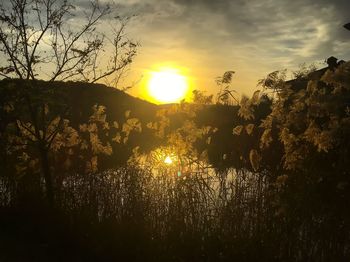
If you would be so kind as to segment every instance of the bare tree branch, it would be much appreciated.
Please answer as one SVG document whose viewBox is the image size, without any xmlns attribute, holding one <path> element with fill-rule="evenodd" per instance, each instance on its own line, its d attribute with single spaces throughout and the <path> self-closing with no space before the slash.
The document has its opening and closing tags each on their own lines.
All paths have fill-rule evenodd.
<svg viewBox="0 0 350 262">
<path fill-rule="evenodd" d="M 93 83 L 109 78 L 116 82 L 133 60 L 138 45 L 126 38 L 125 29 L 129 18 L 123 19 L 113 14 L 114 9 L 107 5 L 101 6 L 97 0 L 91 1 L 91 8 L 83 12 L 83 16 L 75 16 L 75 12 L 81 12 L 81 7 L 79 10 L 67 0 L 62 1 L 52 0 L 9 0 L 8 4 L 0 4 L 0 51 L 6 59 L 0 62 L 0 78 L 43 79 L 51 81 L 60 80 L 80 80 Z M 108 20 L 111 14 L 116 20 L 109 32 L 103 28 L 99 28 L 101 22 Z M 79 22 L 85 25 L 80 28 L 72 24 L 72 18 L 80 20 L 85 18 L 85 22 Z M 109 52 L 110 59 L 106 59 L 105 52 Z"/>
</svg>

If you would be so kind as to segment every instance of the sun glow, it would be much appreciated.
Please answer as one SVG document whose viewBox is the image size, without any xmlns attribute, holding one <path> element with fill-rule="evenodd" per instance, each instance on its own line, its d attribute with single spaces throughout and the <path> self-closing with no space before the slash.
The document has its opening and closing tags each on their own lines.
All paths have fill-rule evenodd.
<svg viewBox="0 0 350 262">
<path fill-rule="evenodd" d="M 166 156 L 165 160 L 164 158 L 164 163 L 170 165 L 174 162 L 173 161 L 171 157 L 170 156 Z"/>
<path fill-rule="evenodd" d="M 155 72 L 151 72 L 151 76 L 148 85 L 148 91 L 151 97 L 155 99 L 157 102 L 164 103 L 171 103 L 180 101 L 181 99 L 185 98 L 188 88 L 188 82 L 186 78 L 177 72 L 177 70 L 171 69 L 165 69 Z"/>
</svg>

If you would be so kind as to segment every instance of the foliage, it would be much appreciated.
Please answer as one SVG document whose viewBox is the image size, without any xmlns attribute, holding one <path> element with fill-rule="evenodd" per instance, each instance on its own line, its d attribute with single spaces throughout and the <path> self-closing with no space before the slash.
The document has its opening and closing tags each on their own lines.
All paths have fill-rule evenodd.
<svg viewBox="0 0 350 262">
<path fill-rule="evenodd" d="M 99 163 L 106 157 L 112 155 L 113 149 L 112 144 L 126 144 L 132 132 L 141 132 L 141 123 L 136 117 L 130 117 L 130 111 L 126 112 L 124 122 L 118 124 L 115 120 L 113 124 L 107 121 L 106 107 L 98 105 L 94 105 L 86 122 L 73 122 L 69 119 L 72 115 L 68 95 L 62 90 L 55 90 L 48 86 L 42 86 L 40 82 L 24 81 L 20 82 L 4 81 L 1 90 L 2 97 L 1 114 L 3 122 L 1 140 L 4 145 L 3 159 L 12 159 L 17 163 L 9 167 L 3 174 L 10 177 L 14 173 L 20 177 L 27 173 L 42 174 L 45 182 L 47 198 L 52 204 L 55 200 L 55 196 L 65 175 L 69 173 L 81 172 L 86 173 L 94 173 L 103 169 L 98 167 Z"/>
<path fill-rule="evenodd" d="M 181 163 L 181 165 L 190 168 L 192 165 L 206 162 L 206 150 L 199 150 L 197 145 L 201 141 L 209 144 L 211 139 L 210 135 L 215 132 L 214 128 L 207 126 L 198 126 L 196 122 L 197 113 L 205 106 L 207 106 L 212 97 L 211 96 L 207 97 L 196 90 L 195 95 L 198 99 L 195 104 L 190 104 L 183 102 L 179 104 L 175 104 L 163 109 L 157 111 L 156 115 L 158 119 L 158 121 L 148 123 L 147 127 L 155 132 L 155 134 L 163 140 L 165 145 L 170 148 L 173 148 L 174 153 Z"/>
<path fill-rule="evenodd" d="M 350 256 L 348 248 L 350 241 L 349 184 L 349 108 L 350 94 L 349 63 L 345 63 L 332 70 L 296 73 L 302 77 L 289 81 L 280 80 L 280 73 L 270 76 L 272 86 L 278 86 L 278 91 L 272 95 L 267 90 L 255 92 L 251 98 L 243 97 L 239 105 L 211 104 L 211 99 L 198 91 L 196 103 L 156 106 L 138 100 L 137 105 L 120 91 L 98 86 L 73 83 L 59 84 L 60 88 L 48 88 L 52 83 L 37 82 L 35 86 L 24 82 L 2 81 L 0 100 L 0 158 L 0 203 L 2 238 L 10 239 L 15 235 L 29 235 L 28 239 L 47 243 L 48 249 L 37 254 L 48 254 L 75 260 L 197 261 L 346 261 Z M 56 203 L 52 218 L 32 195 L 45 188 L 44 177 L 37 174 L 45 168 L 41 165 L 40 144 L 46 144 Z M 28 105 L 39 105 L 34 118 L 30 115 Z M 123 164 L 116 160 L 126 153 Z M 49 144 L 52 132 L 57 133 Z M 29 97 L 32 103 L 23 103 Z"/>
<path fill-rule="evenodd" d="M 287 71 L 286 70 L 282 70 L 280 71 L 276 71 L 272 72 L 265 78 L 258 81 L 258 86 L 261 86 L 266 89 L 270 89 L 274 91 L 279 91 L 277 90 L 283 89 L 286 83 L 286 75 Z"/>
<path fill-rule="evenodd" d="M 337 68 L 334 72 L 329 70 L 323 75 L 321 79 L 309 81 L 306 88 L 295 90 L 292 85 L 281 90 L 278 99 L 273 105 L 271 114 L 267 117 L 262 126 L 265 130 L 264 138 L 262 141 L 262 146 L 266 145 L 271 139 L 268 135 L 275 124 L 278 130 L 280 140 L 284 147 L 285 152 L 283 158 L 283 162 L 286 169 L 290 169 L 301 168 L 305 166 L 305 160 L 309 161 L 310 157 L 318 153 L 327 153 L 333 150 L 337 151 L 340 145 L 347 141 L 342 133 L 349 129 L 349 120 L 346 111 L 349 98 L 349 63 L 345 63 Z"/>
<path fill-rule="evenodd" d="M 216 79 L 216 83 L 219 88 L 219 90 L 217 96 L 217 103 L 228 104 L 232 105 L 233 104 L 238 104 L 238 101 L 234 94 L 236 91 L 231 88 L 231 86 L 232 78 L 235 73 L 234 71 L 226 71 L 223 75 L 222 77 L 217 77 Z"/>
<path fill-rule="evenodd" d="M 348 147 L 349 147 L 349 112 L 350 91 L 349 87 L 350 79 L 350 62 L 340 64 L 333 69 L 315 71 L 303 70 L 295 73 L 296 80 L 285 82 L 285 73 L 272 72 L 265 80 L 261 81 L 265 87 L 272 88 L 279 91 L 272 104 L 270 113 L 263 117 L 258 127 L 259 148 L 253 148 L 250 152 L 249 158 L 254 171 L 258 170 L 273 182 L 271 193 L 274 197 L 277 209 L 275 214 L 284 219 L 288 225 L 292 225 L 297 229 L 289 236 L 295 238 L 296 244 L 300 235 L 308 236 L 311 240 L 308 244 L 317 250 L 312 256 L 320 256 L 319 259 L 325 260 L 337 251 L 329 244 L 333 241 L 345 244 L 337 237 L 348 239 L 334 223 L 335 219 L 348 226 L 350 214 L 341 207 L 349 203 L 350 197 L 345 191 L 349 189 L 349 165 L 345 159 L 349 159 Z M 241 117 L 247 120 L 256 120 L 254 107 L 246 97 L 239 111 Z M 233 133 L 238 136 L 242 136 L 244 125 L 238 125 L 233 129 Z M 274 155 L 274 168 L 272 169 L 266 164 L 270 154 Z M 323 247 L 323 251 L 316 248 L 313 241 L 320 242 Z M 272 153 L 279 148 L 283 150 L 278 154 Z M 249 123 L 245 130 L 250 131 Z M 318 234 L 318 240 L 313 239 Z"/>
</svg>

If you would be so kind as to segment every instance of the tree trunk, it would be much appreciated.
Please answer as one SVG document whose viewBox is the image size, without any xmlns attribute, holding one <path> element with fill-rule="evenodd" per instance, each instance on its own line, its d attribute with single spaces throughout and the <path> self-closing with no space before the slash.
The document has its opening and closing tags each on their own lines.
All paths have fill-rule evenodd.
<svg viewBox="0 0 350 262">
<path fill-rule="evenodd" d="M 41 148 L 43 149 L 40 149 L 41 160 L 41 164 L 42 172 L 44 177 L 45 183 L 46 195 L 48 202 L 48 204 L 52 207 L 54 207 L 54 194 L 52 178 L 51 173 L 48 156 L 48 150 L 45 148 Z"/>
</svg>

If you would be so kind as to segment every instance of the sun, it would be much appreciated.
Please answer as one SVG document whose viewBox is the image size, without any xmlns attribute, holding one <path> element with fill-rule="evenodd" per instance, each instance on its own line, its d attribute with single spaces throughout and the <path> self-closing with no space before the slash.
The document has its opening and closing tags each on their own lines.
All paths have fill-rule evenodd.
<svg viewBox="0 0 350 262">
<path fill-rule="evenodd" d="M 180 74 L 175 70 L 169 69 L 165 69 L 155 72 L 151 72 L 151 76 L 148 85 L 148 90 L 151 97 L 157 101 L 161 103 L 171 103 L 179 101 L 185 97 L 188 89 L 188 83 L 186 78 Z"/>
</svg>

